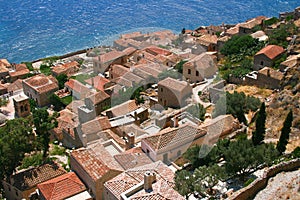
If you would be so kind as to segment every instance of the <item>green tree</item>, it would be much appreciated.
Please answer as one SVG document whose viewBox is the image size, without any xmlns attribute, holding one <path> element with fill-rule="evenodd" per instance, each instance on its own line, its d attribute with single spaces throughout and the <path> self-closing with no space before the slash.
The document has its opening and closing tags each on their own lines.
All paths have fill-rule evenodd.
<svg viewBox="0 0 300 200">
<path fill-rule="evenodd" d="M 211 166 L 202 166 L 198 168 L 194 171 L 193 176 L 195 180 L 194 184 L 195 184 L 194 189 L 201 194 L 206 193 L 210 194 L 208 195 L 213 195 L 213 188 L 219 181 L 220 180 L 224 180 L 227 176 L 224 167 L 221 167 L 216 164 L 215 164 Z"/>
<path fill-rule="evenodd" d="M 37 139 L 39 146 L 43 152 L 43 158 L 45 159 L 47 156 L 49 148 L 50 136 L 50 135 L 49 131 L 56 127 L 57 127 L 58 124 L 56 119 L 58 115 L 56 112 L 52 115 L 49 115 L 49 114 L 46 108 L 41 108 L 39 109 L 35 109 L 32 111 L 33 115 L 33 122 L 35 126 L 36 129 Z"/>
<path fill-rule="evenodd" d="M 0 99 L 0 107 L 5 106 L 8 104 L 8 100 L 1 98 Z"/>
<path fill-rule="evenodd" d="M 179 73 L 183 73 L 183 65 L 188 61 L 184 60 L 182 60 L 176 64 L 175 68 L 178 72 Z"/>
<path fill-rule="evenodd" d="M 0 128 L 0 179 L 6 178 L 10 176 L 21 163 L 26 153 L 30 153 L 34 148 L 34 139 L 35 139 L 32 128 L 32 124 L 30 119 L 19 118 L 7 121 L 6 125 Z"/>
<path fill-rule="evenodd" d="M 264 139 L 265 133 L 266 112 L 265 109 L 265 103 L 263 102 L 259 110 L 256 121 L 256 128 L 252 135 L 252 141 L 254 145 L 258 145 L 262 143 Z"/>
<path fill-rule="evenodd" d="M 51 105 L 55 106 L 54 107 L 53 109 L 56 111 L 60 111 L 61 109 L 65 107 L 65 106 L 62 102 L 60 98 L 55 94 L 53 94 L 48 97 L 50 101 Z"/>
<path fill-rule="evenodd" d="M 291 129 L 293 118 L 293 113 L 291 109 L 287 116 L 284 122 L 283 127 L 281 130 L 281 133 L 279 141 L 277 144 L 277 147 L 276 147 L 280 154 L 281 154 L 286 151 L 286 146 L 288 143 L 289 137 L 290 131 L 291 133 Z"/>
<path fill-rule="evenodd" d="M 69 81 L 68 80 L 68 76 L 65 74 L 61 74 L 56 77 L 56 78 L 58 82 L 59 88 L 59 89 L 63 89 L 64 87 L 65 82 Z"/>
<path fill-rule="evenodd" d="M 185 170 L 179 170 L 181 171 L 177 171 L 175 175 L 175 188 L 181 195 L 185 196 L 186 200 L 195 190 L 194 189 L 194 179 L 193 175 L 189 172 Z"/>
<path fill-rule="evenodd" d="M 197 118 L 203 121 L 204 121 L 204 117 L 205 117 L 206 110 L 203 106 L 203 105 L 199 103 L 194 105 L 193 105 L 187 108 L 186 111 L 187 112 L 191 114 L 192 116 Z"/>
</svg>

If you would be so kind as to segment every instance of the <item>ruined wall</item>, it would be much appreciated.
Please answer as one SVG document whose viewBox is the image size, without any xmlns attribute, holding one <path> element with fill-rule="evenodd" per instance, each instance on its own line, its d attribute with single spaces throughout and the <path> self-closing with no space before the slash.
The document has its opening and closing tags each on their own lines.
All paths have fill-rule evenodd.
<svg viewBox="0 0 300 200">
<path fill-rule="evenodd" d="M 292 171 L 298 169 L 300 166 L 300 158 L 289 161 L 281 163 L 277 165 L 271 167 L 264 172 L 263 177 L 257 179 L 251 183 L 251 184 L 244 188 L 236 192 L 231 196 L 227 199 L 234 200 L 243 200 L 252 199 L 256 194 L 267 186 L 268 182 L 269 179 L 279 173 L 285 171 Z"/>
</svg>

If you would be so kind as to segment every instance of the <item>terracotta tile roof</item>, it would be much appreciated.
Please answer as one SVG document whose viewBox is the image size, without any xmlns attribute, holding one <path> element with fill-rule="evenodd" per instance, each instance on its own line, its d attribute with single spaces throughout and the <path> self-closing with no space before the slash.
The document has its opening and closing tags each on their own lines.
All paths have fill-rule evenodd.
<svg viewBox="0 0 300 200">
<path fill-rule="evenodd" d="M 83 133 L 88 135 L 89 134 L 97 134 L 95 133 L 108 129 L 112 128 L 111 127 L 111 125 L 107 117 L 98 117 L 94 119 L 83 124 L 82 123 L 81 129 Z"/>
<path fill-rule="evenodd" d="M 212 57 L 206 53 L 201 53 L 203 54 L 198 55 L 187 62 L 183 65 L 184 67 L 187 66 L 192 66 L 196 68 L 197 70 L 201 70 L 211 68 L 215 68 L 217 71 L 217 66 Z"/>
<path fill-rule="evenodd" d="M 20 79 L 18 79 L 12 83 L 8 86 L 8 92 L 13 91 L 11 92 L 23 89 L 22 80 Z"/>
<path fill-rule="evenodd" d="M 271 60 L 275 58 L 281 54 L 284 53 L 285 49 L 284 51 L 283 47 L 276 45 L 268 45 L 255 54 L 256 55 L 264 54 L 266 56 L 270 59 L 271 59 Z"/>
<path fill-rule="evenodd" d="M 189 86 L 190 85 L 186 82 L 184 81 L 180 81 L 169 77 L 165 79 L 158 82 L 158 85 L 163 86 L 170 89 L 170 90 L 174 91 L 181 92 Z"/>
<path fill-rule="evenodd" d="M 239 28 L 240 24 L 235 25 L 237 26 L 232 27 L 227 30 L 226 29 L 226 34 L 231 36 L 234 35 L 238 34 L 239 32 Z"/>
<path fill-rule="evenodd" d="M 95 105 L 96 105 L 104 101 L 105 100 L 110 98 L 110 96 L 106 93 L 100 90 L 101 91 L 96 92 L 96 93 L 91 95 L 86 98 L 89 99 L 90 99 L 94 106 Z"/>
<path fill-rule="evenodd" d="M 23 79 L 23 84 L 25 84 L 27 85 L 38 92 L 39 93 L 46 93 L 50 91 L 58 90 L 58 85 L 57 81 L 54 77 L 50 76 L 45 76 L 44 74 L 41 74 L 28 78 L 24 80 Z"/>
<path fill-rule="evenodd" d="M 73 91 L 84 94 L 84 93 L 86 94 L 90 92 L 90 89 L 86 86 L 80 82 L 75 79 L 69 79 L 65 84 L 65 86 L 69 88 Z"/>
<path fill-rule="evenodd" d="M 106 165 L 98 158 L 97 157 L 95 153 L 89 150 L 85 149 L 78 149 L 74 151 L 72 151 L 71 155 L 81 166 L 86 173 L 95 181 L 99 180 L 101 177 L 108 173 L 110 169 L 109 169 L 107 165 Z"/>
<path fill-rule="evenodd" d="M 97 90 L 104 91 L 105 87 L 105 84 L 109 83 L 111 81 L 103 77 L 99 76 L 95 76 L 95 77 L 85 80 L 85 82 L 97 89 Z"/>
<path fill-rule="evenodd" d="M 112 77 L 115 78 L 119 77 L 121 76 L 128 72 L 129 72 L 129 68 L 122 66 L 123 65 L 114 64 L 113 66 L 112 64 L 110 71 L 114 73 L 116 75 L 118 76 L 116 77 Z"/>
<path fill-rule="evenodd" d="M 131 194 L 130 199 L 164 199 L 162 200 L 172 199 L 185 200 L 178 192 L 173 189 L 174 185 L 175 185 L 174 180 L 175 175 L 167 166 L 160 161 L 157 162 L 129 169 L 122 173 L 116 177 L 108 181 L 104 184 L 105 188 L 109 190 L 117 199 L 121 199 L 121 194 L 126 191 L 144 181 L 144 174 L 147 172 L 156 173 L 156 181 L 152 185 L 152 192 L 147 192 L 142 188 L 138 190 Z"/>
<path fill-rule="evenodd" d="M 30 189 L 34 187 L 38 184 L 46 181 L 66 173 L 66 171 L 56 163 L 53 162 L 49 164 L 45 164 L 34 168 L 23 171 L 11 176 L 11 180 L 12 185 L 22 191 L 24 191 Z"/>
<path fill-rule="evenodd" d="M 265 75 L 278 80 L 282 80 L 284 77 L 283 73 L 268 67 L 264 67 L 264 68 L 258 71 L 258 73 Z"/>
<path fill-rule="evenodd" d="M 214 35 L 207 34 L 203 35 L 198 38 L 197 37 L 197 41 L 203 42 L 209 44 L 217 44 L 218 37 L 215 35 Z"/>
<path fill-rule="evenodd" d="M 189 124 L 185 124 L 177 128 L 170 128 L 164 129 L 158 133 L 154 135 L 145 138 L 142 140 L 152 147 L 153 150 L 160 150 L 168 147 L 169 146 L 174 146 L 187 143 L 187 142 L 191 142 L 196 138 L 204 136 L 207 132 L 194 126 Z"/>
<path fill-rule="evenodd" d="M 112 51 L 111 51 L 107 53 L 103 54 L 98 57 L 98 59 L 101 63 L 105 63 L 116 60 L 117 59 L 124 56 L 125 55 L 124 53 L 119 51 L 114 50 Z"/>
<path fill-rule="evenodd" d="M 26 65 L 24 64 L 18 64 L 14 65 L 15 69 L 14 71 L 10 71 L 9 74 L 11 77 L 22 76 L 28 74 L 30 72 Z"/>
<path fill-rule="evenodd" d="M 151 73 L 149 73 L 145 71 L 140 68 L 134 66 L 134 67 L 131 68 L 131 70 L 133 73 L 134 74 L 142 78 L 143 79 L 147 80 L 151 79 L 154 80 L 154 78 Z"/>
<path fill-rule="evenodd" d="M 121 85 L 128 86 L 126 87 L 131 87 L 135 84 L 139 84 L 145 81 L 146 80 L 141 77 L 136 75 L 132 72 L 130 71 L 124 74 L 120 77 L 118 78 L 121 78 L 117 81 L 115 82 Z"/>
<path fill-rule="evenodd" d="M 0 68 L 1 66 L 8 67 L 11 65 L 8 61 L 7 59 L 0 59 Z"/>
<path fill-rule="evenodd" d="M 165 49 L 155 46 L 151 46 L 146 48 L 145 47 L 145 51 L 155 56 L 158 55 L 162 55 L 167 56 L 171 54 L 171 52 Z"/>
<path fill-rule="evenodd" d="M 115 106 L 105 111 L 106 112 L 110 111 L 115 116 L 121 116 L 131 112 L 137 109 L 138 109 L 138 105 L 136 104 L 135 100 L 129 100 L 121 104 Z"/>
<path fill-rule="evenodd" d="M 259 25 L 263 23 L 261 22 L 267 18 L 268 17 L 262 16 L 258 16 L 258 17 L 248 20 L 245 22 L 240 24 L 240 27 L 247 28 L 247 29 L 251 29 L 255 27 L 257 25 Z"/>
<path fill-rule="evenodd" d="M 74 172 L 70 172 L 68 173 L 60 176 L 42 183 L 37 186 L 40 192 L 42 193 L 46 200 L 62 200 L 66 198 L 71 197 L 77 194 L 86 190 L 85 186 L 80 180 Z"/>
<path fill-rule="evenodd" d="M 125 170 L 140 166 L 141 166 L 152 163 L 153 161 L 142 151 L 141 147 L 138 147 L 131 149 L 124 152 L 120 154 L 114 156 L 114 157 L 116 160 Z"/>
<path fill-rule="evenodd" d="M 133 47 L 129 47 L 125 49 L 121 52 L 124 52 L 127 56 L 133 54 L 136 50 L 137 52 L 137 49 Z"/>
<path fill-rule="evenodd" d="M 108 173 L 109 173 L 110 170 L 116 170 L 122 172 L 123 168 L 117 163 L 113 157 L 105 148 L 100 142 L 96 142 L 96 143 L 90 145 L 86 148 L 83 148 L 75 150 L 71 152 L 71 156 L 94 181 L 98 180 L 103 176 Z"/>
<path fill-rule="evenodd" d="M 147 64 L 149 65 L 139 64 L 141 65 L 136 65 L 135 68 L 137 69 L 141 69 L 143 71 L 148 73 L 152 75 L 153 77 L 158 78 L 158 75 L 163 71 L 154 67 L 152 66 L 154 65 L 149 64 L 151 65 Z"/>
<path fill-rule="evenodd" d="M 59 127 L 54 128 L 54 131 L 57 136 L 62 139 L 62 131 L 69 134 L 72 138 L 75 138 L 75 134 L 74 129 L 76 129 L 78 126 L 79 125 L 78 116 L 77 114 L 72 112 L 68 109 L 64 109 L 59 112 L 60 116 L 57 118 L 58 126 Z"/>
<path fill-rule="evenodd" d="M 62 64 L 57 65 L 53 67 L 51 71 L 57 74 L 65 73 L 67 75 L 72 75 L 74 72 L 79 70 L 79 63 L 75 61 L 70 61 L 72 62 L 69 62 Z M 68 73 L 68 69 L 69 71 L 70 69 L 74 69 L 74 71 L 70 73 Z"/>
</svg>

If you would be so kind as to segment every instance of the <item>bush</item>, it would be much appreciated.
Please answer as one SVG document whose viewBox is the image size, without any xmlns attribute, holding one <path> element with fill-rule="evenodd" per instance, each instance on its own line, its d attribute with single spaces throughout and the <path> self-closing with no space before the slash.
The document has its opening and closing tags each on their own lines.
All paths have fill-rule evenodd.
<svg viewBox="0 0 300 200">
<path fill-rule="evenodd" d="M 54 145 L 53 149 L 50 153 L 50 155 L 61 155 L 61 156 L 65 155 L 66 151 L 67 150 L 63 147 L 57 146 L 59 145 Z"/>
<path fill-rule="evenodd" d="M 38 166 L 42 164 L 43 164 L 43 155 L 42 153 L 38 153 L 33 155 L 32 155 L 24 158 L 22 162 L 22 164 L 19 169 L 26 169 L 31 166 Z"/>
<path fill-rule="evenodd" d="M 244 187 L 245 187 L 252 183 L 252 182 L 256 179 L 252 177 L 250 178 L 244 183 Z"/>
<path fill-rule="evenodd" d="M 298 145 L 297 149 L 296 147 L 292 153 L 291 153 L 294 158 L 300 158 L 300 148 Z"/>
</svg>

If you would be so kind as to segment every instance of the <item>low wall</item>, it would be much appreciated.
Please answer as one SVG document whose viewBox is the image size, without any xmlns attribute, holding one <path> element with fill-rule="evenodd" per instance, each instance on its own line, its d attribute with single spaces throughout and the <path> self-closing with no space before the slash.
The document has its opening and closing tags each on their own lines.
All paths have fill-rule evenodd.
<svg viewBox="0 0 300 200">
<path fill-rule="evenodd" d="M 250 184 L 247 187 L 240 189 L 227 199 L 234 200 L 243 200 L 252 199 L 256 194 L 267 186 L 268 182 L 269 179 L 279 173 L 285 171 L 292 171 L 298 169 L 300 166 L 300 160 L 299 158 L 290 161 L 281 163 L 277 165 L 271 167 L 264 172 L 263 177 L 259 178 L 255 180 Z"/>
</svg>

